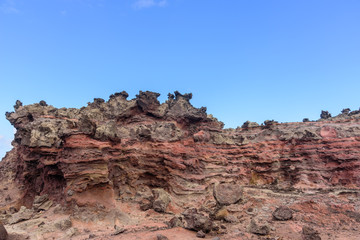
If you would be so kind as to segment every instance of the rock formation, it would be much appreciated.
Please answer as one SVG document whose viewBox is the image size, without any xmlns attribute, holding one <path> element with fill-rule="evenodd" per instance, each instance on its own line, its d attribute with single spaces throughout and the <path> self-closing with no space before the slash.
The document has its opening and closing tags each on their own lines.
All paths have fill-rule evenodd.
<svg viewBox="0 0 360 240">
<path fill-rule="evenodd" d="M 59 233 L 65 239 L 86 234 L 96 238 L 95 234 L 82 229 L 80 222 L 111 222 L 121 224 L 122 233 L 128 239 L 140 232 L 151 232 L 148 227 L 138 228 L 132 226 L 148 222 L 147 216 L 157 216 L 156 221 L 159 235 L 174 234 L 166 228 L 180 226 L 194 231 L 192 235 L 183 229 L 178 231 L 195 239 L 197 235 L 209 234 L 225 239 L 261 239 L 261 235 L 269 235 L 286 239 L 297 239 L 309 235 L 306 226 L 310 224 L 316 228 L 316 236 L 322 239 L 332 239 L 326 234 L 330 232 L 340 239 L 357 239 L 354 234 L 359 231 L 360 155 L 360 111 L 345 110 L 335 118 L 323 110 L 320 121 L 306 121 L 299 123 L 281 123 L 267 120 L 262 126 L 248 121 L 239 129 L 223 129 L 223 123 L 206 113 L 206 108 L 195 108 L 190 104 L 191 94 L 169 94 L 168 100 L 161 104 L 157 99 L 159 93 L 139 92 L 135 99 L 127 100 L 128 94 L 124 92 L 112 94 L 108 101 L 96 98 L 84 108 L 56 108 L 44 102 L 25 106 L 17 100 L 14 112 L 6 113 L 6 117 L 16 129 L 13 148 L 0 163 L 1 183 L 0 210 L 4 211 L 1 220 L 14 226 L 42 214 L 61 214 L 77 221 L 78 227 L 67 220 L 67 230 Z M 44 238 L 53 236 L 44 230 L 41 234 Z M 105 236 L 114 236 L 103 232 L 99 239 Z M 131 206 L 132 210 L 127 213 L 125 207 Z M 287 228 L 281 228 L 282 224 L 288 224 Z"/>
</svg>

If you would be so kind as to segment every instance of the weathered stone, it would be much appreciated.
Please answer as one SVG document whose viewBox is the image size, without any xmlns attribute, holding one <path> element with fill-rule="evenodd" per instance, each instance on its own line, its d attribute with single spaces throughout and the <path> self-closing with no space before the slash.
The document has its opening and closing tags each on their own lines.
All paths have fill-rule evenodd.
<svg viewBox="0 0 360 240">
<path fill-rule="evenodd" d="M 53 202 L 52 201 L 48 199 L 48 195 L 47 194 L 40 196 L 36 196 L 34 200 L 33 207 L 34 210 L 37 211 L 45 210 L 45 211 L 49 209 L 53 204 Z"/>
<path fill-rule="evenodd" d="M 66 219 L 61 219 L 56 221 L 54 224 L 55 227 L 63 231 L 64 231 L 72 227 L 72 223 L 70 219 L 71 218 L 64 218 Z"/>
<path fill-rule="evenodd" d="M 13 214 L 9 220 L 9 224 L 15 224 L 22 221 L 28 220 L 32 217 L 34 213 L 32 209 L 28 209 L 24 206 L 21 206 L 20 210 L 18 212 Z"/>
<path fill-rule="evenodd" d="M 184 217 L 185 223 L 185 228 L 188 229 L 198 231 L 202 230 L 203 232 L 207 233 L 211 231 L 212 227 L 212 223 L 210 219 L 202 214 L 197 212 L 197 209 L 193 208 L 192 209 L 188 209 L 186 210 L 182 213 Z"/>
<path fill-rule="evenodd" d="M 0 223 L 0 240 L 6 240 L 8 239 L 8 235 L 7 231 L 1 222 Z"/>
<path fill-rule="evenodd" d="M 321 240 L 321 236 L 320 238 L 319 232 L 312 228 L 308 226 L 304 226 L 302 229 L 302 234 L 303 240 Z"/>
<path fill-rule="evenodd" d="M 166 238 L 166 236 L 161 234 L 157 234 L 157 240 L 169 240 L 167 236 Z"/>
<path fill-rule="evenodd" d="M 79 234 L 79 232 L 77 228 L 72 227 L 68 229 L 67 229 L 65 233 L 68 238 L 70 238 L 74 237 L 74 236 Z"/>
<path fill-rule="evenodd" d="M 158 212 L 165 212 L 167 207 L 170 202 L 170 197 L 169 195 L 165 190 L 161 189 L 153 189 L 154 198 L 153 205 L 153 209 Z"/>
<path fill-rule="evenodd" d="M 331 114 L 327 111 L 321 111 L 320 118 L 322 119 L 326 119 L 331 118 Z"/>
<path fill-rule="evenodd" d="M 115 232 L 111 235 L 118 235 L 125 232 L 127 230 L 125 228 L 117 226 L 117 225 L 114 226 Z"/>
<path fill-rule="evenodd" d="M 247 121 L 245 122 L 244 123 L 241 127 L 244 128 L 250 128 L 259 127 L 260 125 L 258 123 L 249 121 Z"/>
<path fill-rule="evenodd" d="M 252 233 L 259 235 L 266 235 L 270 233 L 270 227 L 266 224 L 260 222 L 260 221 L 253 219 L 252 219 L 250 223 L 249 230 Z"/>
<path fill-rule="evenodd" d="M 282 206 L 278 208 L 273 212 L 273 217 L 277 220 L 283 221 L 292 219 L 293 216 L 292 211 L 291 209 L 285 206 Z"/>
<path fill-rule="evenodd" d="M 184 225 L 181 220 L 180 218 L 175 216 L 176 217 L 174 217 L 168 222 L 168 226 L 171 228 L 180 227 L 184 227 Z"/>
<path fill-rule="evenodd" d="M 201 238 L 205 238 L 206 236 L 206 234 L 201 230 L 196 233 L 196 237 Z"/>
<path fill-rule="evenodd" d="M 227 207 L 222 207 L 222 208 L 216 211 L 215 216 L 214 216 L 216 220 L 222 220 L 226 218 L 229 214 L 226 208 Z"/>
<path fill-rule="evenodd" d="M 228 205 L 233 204 L 239 201 L 242 197 L 242 190 L 241 186 L 235 183 L 219 183 L 221 184 L 216 184 L 214 187 L 214 196 L 217 201 L 220 205 Z"/>
</svg>

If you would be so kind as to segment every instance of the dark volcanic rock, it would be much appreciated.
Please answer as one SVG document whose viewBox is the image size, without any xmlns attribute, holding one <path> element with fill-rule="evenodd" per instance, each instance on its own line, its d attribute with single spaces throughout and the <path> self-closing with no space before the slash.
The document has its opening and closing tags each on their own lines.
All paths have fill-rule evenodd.
<svg viewBox="0 0 360 240">
<path fill-rule="evenodd" d="M 183 212 L 184 219 L 186 224 L 185 223 L 185 228 L 188 229 L 198 231 L 202 230 L 205 233 L 207 233 L 211 231 L 212 227 L 212 223 L 210 219 L 202 214 L 197 212 L 197 209 L 193 208 L 192 209 L 188 209 Z"/>
<path fill-rule="evenodd" d="M 269 234 L 270 230 L 270 227 L 266 224 L 260 222 L 254 219 L 252 219 L 250 223 L 249 230 L 252 233 L 259 235 L 265 235 Z"/>
<path fill-rule="evenodd" d="M 282 206 L 278 208 L 273 212 L 273 217 L 277 220 L 283 221 L 292 219 L 292 210 L 289 208 L 285 206 Z"/>
<path fill-rule="evenodd" d="M 322 119 L 326 119 L 331 118 L 331 114 L 327 111 L 322 111 L 320 115 L 321 120 Z"/>
<path fill-rule="evenodd" d="M 320 238 L 319 232 L 312 228 L 308 226 L 304 226 L 302 229 L 302 234 L 303 240 L 321 240 L 321 236 Z"/>
<path fill-rule="evenodd" d="M 0 240 L 7 240 L 8 238 L 8 234 L 5 228 L 1 222 L 0 223 Z"/>
<path fill-rule="evenodd" d="M 206 234 L 201 230 L 196 233 L 196 237 L 201 238 L 205 238 Z"/>
</svg>

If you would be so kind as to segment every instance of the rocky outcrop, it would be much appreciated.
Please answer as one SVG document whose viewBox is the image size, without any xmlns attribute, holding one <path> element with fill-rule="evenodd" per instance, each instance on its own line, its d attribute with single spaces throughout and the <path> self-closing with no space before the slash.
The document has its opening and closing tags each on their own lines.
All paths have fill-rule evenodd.
<svg viewBox="0 0 360 240">
<path fill-rule="evenodd" d="M 6 117 L 16 129 L 14 148 L 0 163 L 0 180 L 17 186 L 10 197 L 6 199 L 8 190 L 3 190 L 0 201 L 1 206 L 9 212 L 11 206 L 18 211 L 23 205 L 35 212 L 47 211 L 52 205 L 60 204 L 73 214 L 84 208 L 91 208 L 95 211 L 111 211 L 121 202 L 133 202 L 143 211 L 155 211 L 159 214 L 184 214 L 181 218 L 176 217 L 176 225 L 197 231 L 226 233 L 226 228 L 217 227 L 211 221 L 225 221 L 229 224 L 238 224 L 238 218 L 246 219 L 244 214 L 250 218 L 245 221 L 251 233 L 268 234 L 268 224 L 260 225 L 253 219 L 255 215 L 268 213 L 269 220 L 292 220 L 292 215 L 309 205 L 306 194 L 333 194 L 338 201 L 343 201 L 339 194 L 348 194 L 358 196 L 360 189 L 360 111 L 344 110 L 340 115 L 333 117 L 327 112 L 322 112 L 320 120 L 297 123 L 282 123 L 267 120 L 261 125 L 249 121 L 237 129 L 223 129 L 223 124 L 206 112 L 206 108 L 195 108 L 190 104 L 191 94 L 170 93 L 168 100 L 161 104 L 157 99 L 160 94 L 142 91 L 133 99 L 129 100 L 126 92 L 112 94 L 107 101 L 97 98 L 87 106 L 79 109 L 69 108 L 56 108 L 43 101 L 30 105 L 24 105 L 17 100 L 14 112 L 6 113 Z M 355 221 L 346 211 L 357 213 L 358 199 L 341 210 L 328 210 L 323 211 L 335 211 L 349 221 Z M 291 201 L 279 200 L 283 193 L 296 199 Z M 267 191 L 269 206 L 259 196 Z M 274 206 L 288 205 L 292 210 L 282 208 L 274 212 Z M 308 222 L 304 216 L 302 222 Z M 211 216 L 219 214 L 212 220 Z M 320 201 L 327 202 L 327 198 Z"/>
</svg>

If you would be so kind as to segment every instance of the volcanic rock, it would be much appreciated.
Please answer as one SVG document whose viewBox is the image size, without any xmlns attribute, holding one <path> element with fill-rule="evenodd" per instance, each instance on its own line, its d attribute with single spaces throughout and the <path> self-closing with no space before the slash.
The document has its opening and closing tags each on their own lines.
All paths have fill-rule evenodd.
<svg viewBox="0 0 360 240">
<path fill-rule="evenodd" d="M 308 226 L 305 226 L 302 228 L 302 232 L 303 240 L 321 240 L 321 237 L 319 236 L 319 232 L 312 228 Z"/>
<path fill-rule="evenodd" d="M 158 234 L 157 236 L 157 240 L 169 240 L 169 238 L 161 234 Z"/>
<path fill-rule="evenodd" d="M 202 230 L 205 234 L 206 233 L 210 232 L 212 228 L 212 224 L 211 220 L 207 217 L 200 213 L 198 213 L 197 209 L 193 208 L 192 209 L 188 209 L 183 212 L 182 214 L 184 217 L 185 223 L 185 228 L 192 230 L 198 231 Z"/>
<path fill-rule="evenodd" d="M 29 227 L 33 218 L 45 215 L 52 222 L 71 217 L 79 225 L 93 221 L 98 234 L 107 224 L 120 224 L 130 230 L 121 234 L 130 239 L 135 234 L 164 230 L 170 239 L 177 230 L 194 238 L 195 233 L 179 228 L 167 229 L 166 221 L 172 226 L 183 226 L 194 231 L 225 233 L 225 239 L 249 238 L 256 237 L 249 233 L 235 233 L 234 229 L 245 229 L 253 218 L 271 216 L 273 206 L 286 206 L 296 212 L 296 219 L 286 224 L 293 224 L 288 230 L 283 227 L 284 222 L 272 221 L 272 227 L 277 229 L 276 234 L 285 239 L 300 239 L 302 235 L 298 229 L 305 225 L 316 226 L 319 233 L 327 232 L 337 238 L 355 239 L 360 229 L 358 225 L 358 212 L 360 188 L 360 111 L 345 111 L 334 118 L 325 112 L 320 120 L 308 122 L 282 123 L 267 121 L 265 125 L 258 126 L 249 122 L 238 129 L 223 129 L 224 124 L 206 112 L 206 108 L 197 108 L 191 105 L 192 94 L 170 93 L 168 100 L 162 103 L 157 100 L 159 93 L 141 92 L 133 99 L 129 99 L 126 92 L 115 93 L 107 100 L 96 98 L 83 108 L 57 108 L 44 102 L 24 106 L 19 100 L 15 105 L 14 112 L 6 112 L 6 117 L 16 130 L 13 146 L 0 163 L 0 200 L 1 220 L 15 229 L 24 229 L 35 239 L 41 228 L 50 235 L 43 238 L 66 238 L 65 231 L 46 223 L 34 230 Z M 219 214 L 224 229 L 216 226 L 215 213 L 225 206 L 229 215 Z M 274 220 L 287 220 L 290 212 L 277 210 L 274 214 Z M 252 228 L 258 234 L 265 232 L 267 223 L 255 223 Z M 176 216 L 169 223 L 170 213 Z M 109 231 L 103 234 L 108 236 L 113 233 Z M 52 230 L 46 229 L 47 225 L 52 226 Z M 184 212 L 182 217 L 176 215 Z"/>
<path fill-rule="evenodd" d="M 214 196 L 217 201 L 220 205 L 229 205 L 237 202 L 241 199 L 242 195 L 242 190 L 241 186 L 235 183 L 221 183 L 214 186 Z"/>
<path fill-rule="evenodd" d="M 167 207 L 170 202 L 170 197 L 168 193 L 165 190 L 161 189 L 153 189 L 154 198 L 153 205 L 154 210 L 158 212 L 165 212 Z"/>
<path fill-rule="evenodd" d="M 252 219 L 250 223 L 249 230 L 252 233 L 259 235 L 265 235 L 269 234 L 270 230 L 270 227 L 266 224 L 265 224 L 260 221 L 256 219 Z"/>
<path fill-rule="evenodd" d="M 277 220 L 283 221 L 292 219 L 292 210 L 289 208 L 285 206 L 282 206 L 278 208 L 273 212 L 273 217 Z"/>
<path fill-rule="evenodd" d="M 13 214 L 9 220 L 9 224 L 15 224 L 22 221 L 28 220 L 32 217 L 34 213 L 32 209 L 28 209 L 24 206 L 21 206 L 20 210 L 16 213 Z"/>
<path fill-rule="evenodd" d="M 201 230 L 196 233 L 196 237 L 201 238 L 205 238 L 206 234 Z"/>
<path fill-rule="evenodd" d="M 5 228 L 1 222 L 0 223 L 0 240 L 7 240 L 8 238 L 8 234 Z"/>
</svg>

